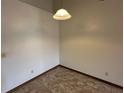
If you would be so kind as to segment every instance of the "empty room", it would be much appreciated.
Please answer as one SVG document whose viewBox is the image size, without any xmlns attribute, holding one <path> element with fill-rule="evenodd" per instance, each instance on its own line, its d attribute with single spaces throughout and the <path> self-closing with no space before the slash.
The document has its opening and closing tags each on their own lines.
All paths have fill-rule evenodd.
<svg viewBox="0 0 124 93">
<path fill-rule="evenodd" d="M 1 93 L 123 93 L 123 0 L 1 0 Z"/>
</svg>

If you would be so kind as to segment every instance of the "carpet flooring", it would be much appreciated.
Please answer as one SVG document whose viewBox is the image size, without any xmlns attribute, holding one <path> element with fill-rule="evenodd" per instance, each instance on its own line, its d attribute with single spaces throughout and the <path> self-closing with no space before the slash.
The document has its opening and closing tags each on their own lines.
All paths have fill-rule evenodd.
<svg viewBox="0 0 124 93">
<path fill-rule="evenodd" d="M 92 78 L 81 74 L 71 70 L 64 68 L 60 66 L 56 68 L 52 70 L 51 70 L 48 72 L 35 79 L 34 80 L 23 85 L 22 86 L 15 89 L 7 93 L 123 93 L 123 89 L 122 89 L 118 87 L 114 86 L 108 84 Z"/>
</svg>

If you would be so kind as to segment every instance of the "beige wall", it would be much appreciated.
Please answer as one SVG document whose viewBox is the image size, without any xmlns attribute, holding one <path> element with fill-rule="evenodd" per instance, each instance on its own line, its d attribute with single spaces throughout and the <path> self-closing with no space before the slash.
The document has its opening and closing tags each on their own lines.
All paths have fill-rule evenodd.
<svg viewBox="0 0 124 93">
<path fill-rule="evenodd" d="M 122 64 L 122 33 L 122 4 L 122 0 L 105 0 L 104 2 L 97 0 L 65 0 L 64 3 L 64 8 L 68 10 L 72 15 L 72 19 L 62 22 L 61 23 L 61 30 L 60 37 L 61 35 L 60 44 L 60 62 L 61 64 L 74 69 L 78 70 L 82 72 L 99 78 L 119 85 L 122 86 Z M 104 75 L 107 71 L 108 75 Z"/>
<path fill-rule="evenodd" d="M 21 84 L 46 71 L 54 67 L 59 64 L 59 44 L 58 39 L 59 41 L 59 27 L 58 22 L 52 19 L 52 14 L 48 12 L 25 3 L 21 2 L 18 0 L 2 0 L 2 29 L 1 33 L 2 41 L 2 53 L 6 53 L 6 57 L 1 59 L 2 67 L 2 93 L 4 93 L 9 90 L 16 87 Z"/>
<path fill-rule="evenodd" d="M 19 0 L 21 1 L 34 6 L 38 8 L 40 8 L 46 11 L 53 13 L 53 0 Z"/>
</svg>

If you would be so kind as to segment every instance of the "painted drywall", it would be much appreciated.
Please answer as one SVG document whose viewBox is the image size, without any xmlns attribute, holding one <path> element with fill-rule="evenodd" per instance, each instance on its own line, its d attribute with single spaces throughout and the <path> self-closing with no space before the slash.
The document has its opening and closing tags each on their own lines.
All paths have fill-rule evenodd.
<svg viewBox="0 0 124 93">
<path fill-rule="evenodd" d="M 57 10 L 61 8 L 62 8 L 62 4 L 63 0 L 53 0 L 53 13 L 56 13 Z"/>
<path fill-rule="evenodd" d="M 59 64 L 59 30 L 59 26 L 58 22 L 52 19 L 52 14 L 48 12 L 25 3 L 23 3 L 18 0 L 2 0 L 2 29 L 1 33 L 2 39 L 2 53 L 6 53 L 6 57 L 3 57 L 1 62 L 2 64 L 2 93 L 4 93 L 9 90 L 16 87 L 21 84 L 44 72 L 51 68 L 52 68 Z"/>
<path fill-rule="evenodd" d="M 123 35 L 122 28 L 122 20 L 123 22 L 122 15 L 122 11 L 123 7 L 122 6 L 122 1 L 124 0 L 106 0 L 102 1 L 98 0 L 64 0 L 63 7 L 69 11 L 72 16 L 72 19 L 65 21 L 61 22 L 60 29 L 61 30 L 60 35 L 61 40 L 60 41 L 60 63 L 63 65 L 82 72 L 96 77 L 116 84 L 122 86 L 123 78 L 122 80 L 123 75 L 122 70 L 123 72 L 122 64 L 123 66 L 122 59 L 122 33 Z"/>
<path fill-rule="evenodd" d="M 28 4 L 30 4 L 34 6 L 42 9 L 49 12 L 53 13 L 53 0 L 19 0 Z"/>
</svg>

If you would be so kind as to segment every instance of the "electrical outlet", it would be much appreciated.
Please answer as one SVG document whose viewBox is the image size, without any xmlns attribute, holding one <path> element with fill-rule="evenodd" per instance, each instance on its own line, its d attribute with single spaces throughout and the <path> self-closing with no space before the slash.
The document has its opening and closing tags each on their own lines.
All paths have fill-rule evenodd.
<svg viewBox="0 0 124 93">
<path fill-rule="evenodd" d="M 6 53 L 2 52 L 4 53 L 1 53 L 1 58 L 5 58 L 6 57 Z"/>
<path fill-rule="evenodd" d="M 34 73 L 34 70 L 31 70 L 31 73 Z"/>
<path fill-rule="evenodd" d="M 105 72 L 105 76 L 108 76 L 110 74 L 107 72 Z"/>
</svg>

